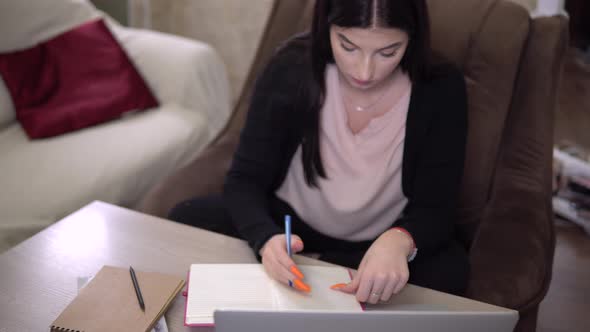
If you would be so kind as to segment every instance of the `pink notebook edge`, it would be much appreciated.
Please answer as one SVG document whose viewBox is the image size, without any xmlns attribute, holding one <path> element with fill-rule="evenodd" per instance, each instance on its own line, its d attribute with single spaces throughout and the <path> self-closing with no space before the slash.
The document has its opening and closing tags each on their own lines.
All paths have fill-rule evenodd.
<svg viewBox="0 0 590 332">
<path fill-rule="evenodd" d="M 187 290 L 182 294 L 185 298 L 185 307 L 184 322 L 184 326 L 189 327 L 213 327 L 215 326 L 214 322 L 213 324 L 191 324 L 187 323 L 188 298 L 189 291 L 190 287 L 190 267 L 187 273 L 187 280 L 186 282 L 187 286 Z M 366 305 L 363 303 L 359 302 L 359 304 L 363 312 L 366 311 Z M 347 269 L 347 271 L 351 280 L 354 278 L 350 269 Z"/>
</svg>

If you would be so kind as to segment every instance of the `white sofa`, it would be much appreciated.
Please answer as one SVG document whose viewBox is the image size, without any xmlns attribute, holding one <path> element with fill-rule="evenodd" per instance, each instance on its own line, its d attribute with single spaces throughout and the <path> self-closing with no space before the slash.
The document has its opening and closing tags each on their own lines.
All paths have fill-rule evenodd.
<svg viewBox="0 0 590 332">
<path fill-rule="evenodd" d="M 210 142 L 226 123 L 230 114 L 231 100 L 226 70 L 222 61 L 215 50 L 207 44 L 166 34 L 123 27 L 84 0 L 20 0 L 0 2 L 0 53 L 27 48 L 90 20 L 103 17 L 159 101 L 160 108 L 141 112 L 93 127 L 48 139 L 29 140 L 16 119 L 13 106 L 5 85 L 0 79 L 0 252 L 12 246 L 93 200 L 101 200 L 124 206 L 133 206 L 150 187 L 163 177 L 189 162 Z"/>
</svg>

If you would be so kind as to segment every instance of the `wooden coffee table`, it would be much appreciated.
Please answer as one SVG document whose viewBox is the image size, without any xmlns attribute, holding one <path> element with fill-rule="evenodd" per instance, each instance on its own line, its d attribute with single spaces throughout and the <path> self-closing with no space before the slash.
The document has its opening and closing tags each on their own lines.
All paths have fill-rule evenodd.
<svg viewBox="0 0 590 332">
<path fill-rule="evenodd" d="M 244 241 L 143 214 L 101 202 L 93 202 L 8 251 L 0 256 L 0 332 L 48 331 L 50 325 L 77 293 L 77 278 L 94 275 L 104 265 L 127 267 L 131 265 L 137 270 L 162 272 L 185 277 L 191 263 L 257 263 L 253 253 Z M 374 307 L 382 311 L 400 304 L 417 304 L 421 303 L 440 304 L 448 308 L 489 310 L 489 305 L 415 286 L 409 285 L 389 303 Z M 183 326 L 184 308 L 184 296 L 178 295 L 166 315 L 167 324 L 171 332 L 192 330 Z M 295 259 L 300 264 L 324 265 L 328 264 L 298 255 Z"/>
<path fill-rule="evenodd" d="M 77 293 L 77 277 L 94 275 L 104 264 L 125 267 L 132 265 L 137 271 L 154 271 L 186 277 L 189 265 L 198 262 L 253 263 L 257 260 L 243 241 L 154 217 L 100 202 L 94 202 L 65 218 L 0 256 L 0 332 L 48 331 L 50 325 Z M 183 326 L 184 297 L 179 294 L 166 316 L 170 331 L 190 331 Z"/>
</svg>

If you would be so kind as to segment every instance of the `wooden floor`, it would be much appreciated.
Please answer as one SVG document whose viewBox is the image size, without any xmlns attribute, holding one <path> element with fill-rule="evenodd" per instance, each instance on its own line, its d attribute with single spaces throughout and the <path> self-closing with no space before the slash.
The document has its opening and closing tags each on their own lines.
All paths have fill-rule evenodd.
<svg viewBox="0 0 590 332">
<path fill-rule="evenodd" d="M 557 142 L 564 140 L 570 140 L 590 149 L 590 51 L 583 53 L 577 49 L 571 48 L 567 53 L 562 75 L 561 82 L 559 90 L 557 110 L 555 118 L 555 133 L 554 137 Z"/>
<path fill-rule="evenodd" d="M 556 219 L 556 246 L 552 281 L 547 295 L 540 307 L 537 332 L 590 332 L 590 234 L 586 234 L 583 229 L 567 221 Z M 563 73 L 561 87 L 559 93 L 559 107 L 556 117 L 556 139 L 569 139 L 590 148 L 590 55 L 584 55 L 577 51 L 572 49 L 568 54 Z"/>
<path fill-rule="evenodd" d="M 572 223 L 557 218 L 555 222 L 557 240 L 554 261 L 553 276 L 549 291 L 540 308 L 537 332 L 590 332 L 590 234 L 586 234 L 583 229 Z"/>
</svg>

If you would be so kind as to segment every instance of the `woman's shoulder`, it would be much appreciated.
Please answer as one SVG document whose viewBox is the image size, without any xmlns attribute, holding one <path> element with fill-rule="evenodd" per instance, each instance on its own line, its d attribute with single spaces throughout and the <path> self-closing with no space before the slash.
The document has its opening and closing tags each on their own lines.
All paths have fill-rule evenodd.
<svg viewBox="0 0 590 332">
<path fill-rule="evenodd" d="M 281 43 L 276 49 L 273 56 L 272 61 L 288 63 L 292 65 L 297 65 L 308 64 L 310 59 L 311 41 L 308 33 L 301 33 L 293 36 Z"/>
<path fill-rule="evenodd" d="M 465 89 L 465 79 L 462 70 L 456 65 L 449 61 L 439 57 L 431 63 L 424 78 L 424 83 L 429 86 L 436 88 L 440 88 L 445 87 L 445 90 L 450 89 Z"/>
<path fill-rule="evenodd" d="M 263 73 L 274 76 L 291 76 L 290 78 L 295 79 L 302 76 L 309 71 L 311 60 L 309 55 L 310 47 L 309 39 L 307 34 L 300 34 L 292 37 L 281 43 L 274 51 L 266 66 L 266 69 Z"/>
<path fill-rule="evenodd" d="M 431 116 L 438 116 L 444 113 L 446 117 L 458 119 L 466 117 L 467 109 L 467 89 L 464 75 L 459 67 L 448 61 L 440 61 L 431 65 L 428 72 L 421 85 L 422 104 Z"/>
<path fill-rule="evenodd" d="M 277 47 L 265 66 L 262 71 L 258 74 L 256 86 L 258 93 L 278 95 L 282 98 L 291 99 L 303 90 L 304 87 L 308 86 L 307 82 L 312 79 L 311 62 L 309 51 L 309 44 L 305 37 L 297 35 L 287 40 Z"/>
</svg>

